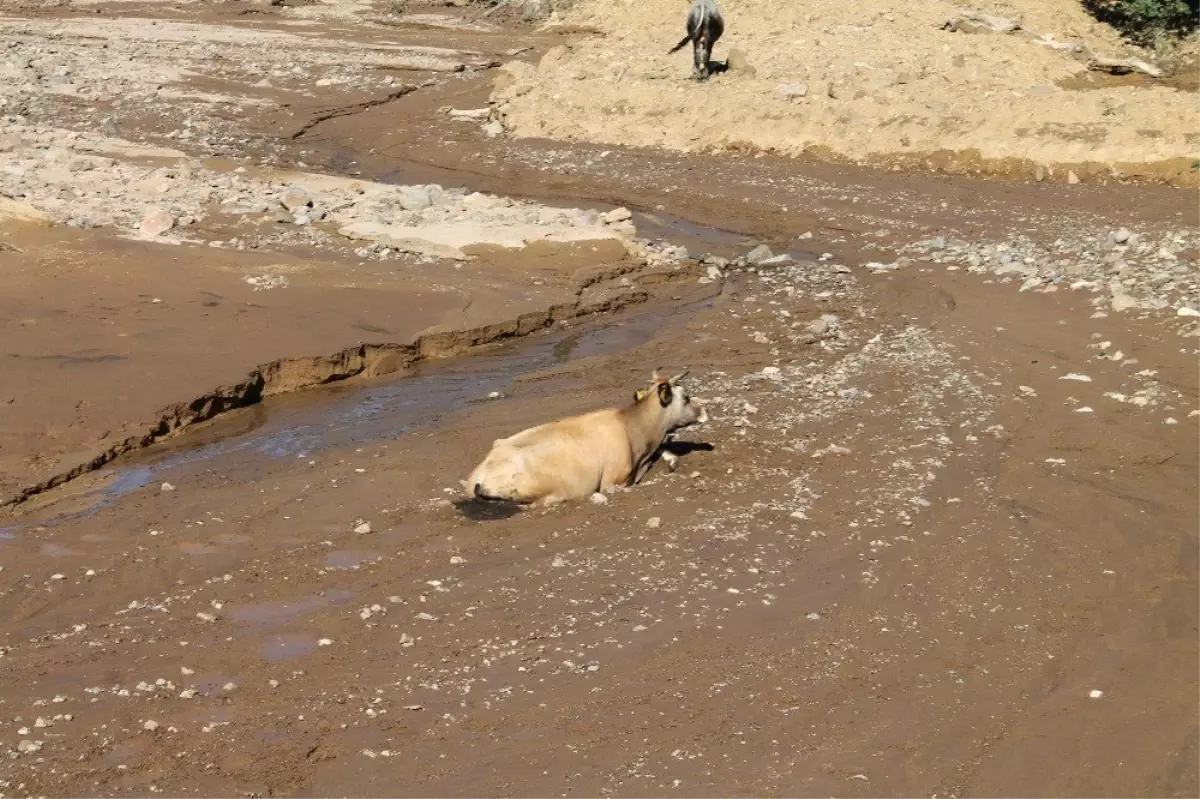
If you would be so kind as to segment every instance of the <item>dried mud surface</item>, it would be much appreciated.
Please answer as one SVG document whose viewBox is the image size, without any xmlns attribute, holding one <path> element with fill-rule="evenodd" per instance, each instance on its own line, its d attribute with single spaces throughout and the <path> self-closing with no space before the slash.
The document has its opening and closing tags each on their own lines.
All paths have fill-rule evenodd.
<svg viewBox="0 0 1200 799">
<path fill-rule="evenodd" d="M 686 153 L 498 136 L 486 109 L 498 62 L 540 56 L 573 35 L 512 25 L 478 11 L 366 3 L 6 3 L 7 67 L 22 74 L 0 115 L 0 267 L 0 487 L 6 497 L 39 485 L 0 517 L 0 796 L 204 796 L 1197 795 L 1200 549 L 1197 213 L 1193 194 L 1166 187 L 984 181 L 810 163 L 776 155 Z M 459 483 L 495 438 L 561 415 L 624 402 L 658 365 L 691 367 L 690 390 L 708 404 L 712 422 L 679 436 L 680 466 L 606 500 L 508 515 L 458 503 Z M 549 235 L 518 248 L 482 244 L 453 259 L 431 251 L 448 224 L 478 235 L 527 224 Z M 356 239 L 340 231 L 357 222 L 390 227 L 389 238 Z M 44 484 L 112 451 L 57 486 Z"/>
<path fill-rule="evenodd" d="M 1196 186 L 1200 122 L 1191 85 L 1194 64 L 1150 80 L 1138 71 L 1118 78 L 1088 70 L 1095 56 L 1153 62 L 1154 56 L 1121 42 L 1112 30 L 1090 18 L 1079 4 L 1052 0 L 1011 0 L 978 4 L 931 2 L 914 5 L 887 0 L 850 3 L 827 0 L 782 6 L 762 0 L 733 0 L 721 4 L 727 28 L 712 58 L 720 72 L 703 84 L 690 79 L 690 49 L 667 55 L 684 31 L 684 11 L 672 0 L 617 2 L 583 0 L 564 12 L 561 22 L 590 30 L 591 35 L 554 48 L 538 60 L 507 63 L 493 96 L 502 126 L 516 136 L 661 147 L 688 152 L 758 151 L 907 169 L 1002 175 L 1024 180 L 1105 182 L 1130 178 Z M 979 13 L 1019 27 L 1013 33 L 963 32 L 981 27 L 950 23 Z"/>
</svg>

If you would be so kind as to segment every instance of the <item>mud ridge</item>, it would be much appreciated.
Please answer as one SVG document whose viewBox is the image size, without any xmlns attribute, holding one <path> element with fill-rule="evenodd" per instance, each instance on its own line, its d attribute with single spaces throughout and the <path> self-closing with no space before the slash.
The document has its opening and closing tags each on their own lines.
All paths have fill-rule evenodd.
<svg viewBox="0 0 1200 799">
<path fill-rule="evenodd" d="M 411 343 L 360 344 L 329 355 L 282 358 L 257 367 L 238 383 L 221 386 L 195 399 L 174 404 L 161 411 L 158 420 L 142 433 L 131 435 L 76 466 L 25 488 L 0 502 L 0 508 L 14 508 L 29 499 L 103 467 L 123 455 L 175 437 L 194 425 L 214 419 L 224 413 L 256 404 L 264 399 L 357 377 L 378 378 L 404 370 L 422 361 L 464 355 L 478 348 L 528 336 L 561 321 L 620 310 L 647 301 L 650 296 L 646 291 L 632 290 L 593 302 L 578 301 L 555 305 L 546 310 L 525 313 L 513 319 L 470 329 L 432 333 L 421 336 Z"/>
</svg>

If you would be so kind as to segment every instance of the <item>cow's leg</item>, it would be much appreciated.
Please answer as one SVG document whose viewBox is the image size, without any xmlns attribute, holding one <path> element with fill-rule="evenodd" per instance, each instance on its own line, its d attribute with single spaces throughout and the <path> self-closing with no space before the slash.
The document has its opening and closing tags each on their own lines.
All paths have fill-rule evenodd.
<svg viewBox="0 0 1200 799">
<path fill-rule="evenodd" d="M 652 459 L 653 458 L 647 457 L 643 463 L 639 465 L 632 482 L 635 485 L 640 482 L 651 467 Z"/>
</svg>

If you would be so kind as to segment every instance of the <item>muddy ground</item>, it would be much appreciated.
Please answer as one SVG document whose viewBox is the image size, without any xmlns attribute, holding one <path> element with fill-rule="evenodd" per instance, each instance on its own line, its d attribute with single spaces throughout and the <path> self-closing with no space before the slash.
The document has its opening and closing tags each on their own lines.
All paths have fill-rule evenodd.
<svg viewBox="0 0 1200 799">
<path fill-rule="evenodd" d="M 539 55 L 564 38 L 470 11 L 412 8 L 397 21 L 371 3 L 268 6 L 131 3 L 12 8 L 2 22 L 37 75 L 5 115 L 4 188 L 20 205 L 3 209 L 0 415 L 0 619 L 0 794 L 13 795 L 1196 796 L 1198 756 L 1197 215 L 1194 192 L 1147 186 L 1020 184 L 858 169 L 736 154 L 705 156 L 499 137 L 474 110 L 487 106 L 493 62 Z M 458 503 L 459 482 L 495 438 L 559 415 L 626 401 L 658 366 L 685 366 L 713 421 L 680 436 L 681 464 L 607 500 L 505 515 Z M 78 58 L 70 23 L 94 19 L 124 27 L 108 44 L 129 102 L 121 109 L 58 57 Z M 573 240 L 469 247 L 464 259 L 429 253 L 460 222 L 480 236 L 525 223 Z M 401 92 L 352 55 L 363 43 L 444 48 L 404 67 Z M 341 86 L 285 71 L 287 60 L 332 65 Z M 381 219 L 408 232 L 368 241 L 341 231 Z M 345 204 L 347 188 L 314 181 L 316 173 L 361 180 L 364 199 Z M 256 42 L 257 73 L 223 45 Z M 193 51 L 180 55 L 169 24 L 188 23 Z M 260 105 L 195 98 L 196 91 L 262 100 Z M 274 50 L 267 32 L 301 32 Z M 170 72 L 170 58 L 191 59 L 190 74 Z M 431 205 L 412 210 L 414 184 Z"/>
</svg>

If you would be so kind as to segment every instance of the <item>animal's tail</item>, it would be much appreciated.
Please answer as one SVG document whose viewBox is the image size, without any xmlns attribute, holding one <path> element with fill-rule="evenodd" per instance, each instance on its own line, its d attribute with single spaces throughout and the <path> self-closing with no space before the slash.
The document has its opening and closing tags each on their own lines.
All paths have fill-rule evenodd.
<svg viewBox="0 0 1200 799">
<path fill-rule="evenodd" d="M 678 44 L 668 51 L 668 55 L 676 52 L 683 48 L 691 39 L 691 33 L 682 38 Z"/>
</svg>

